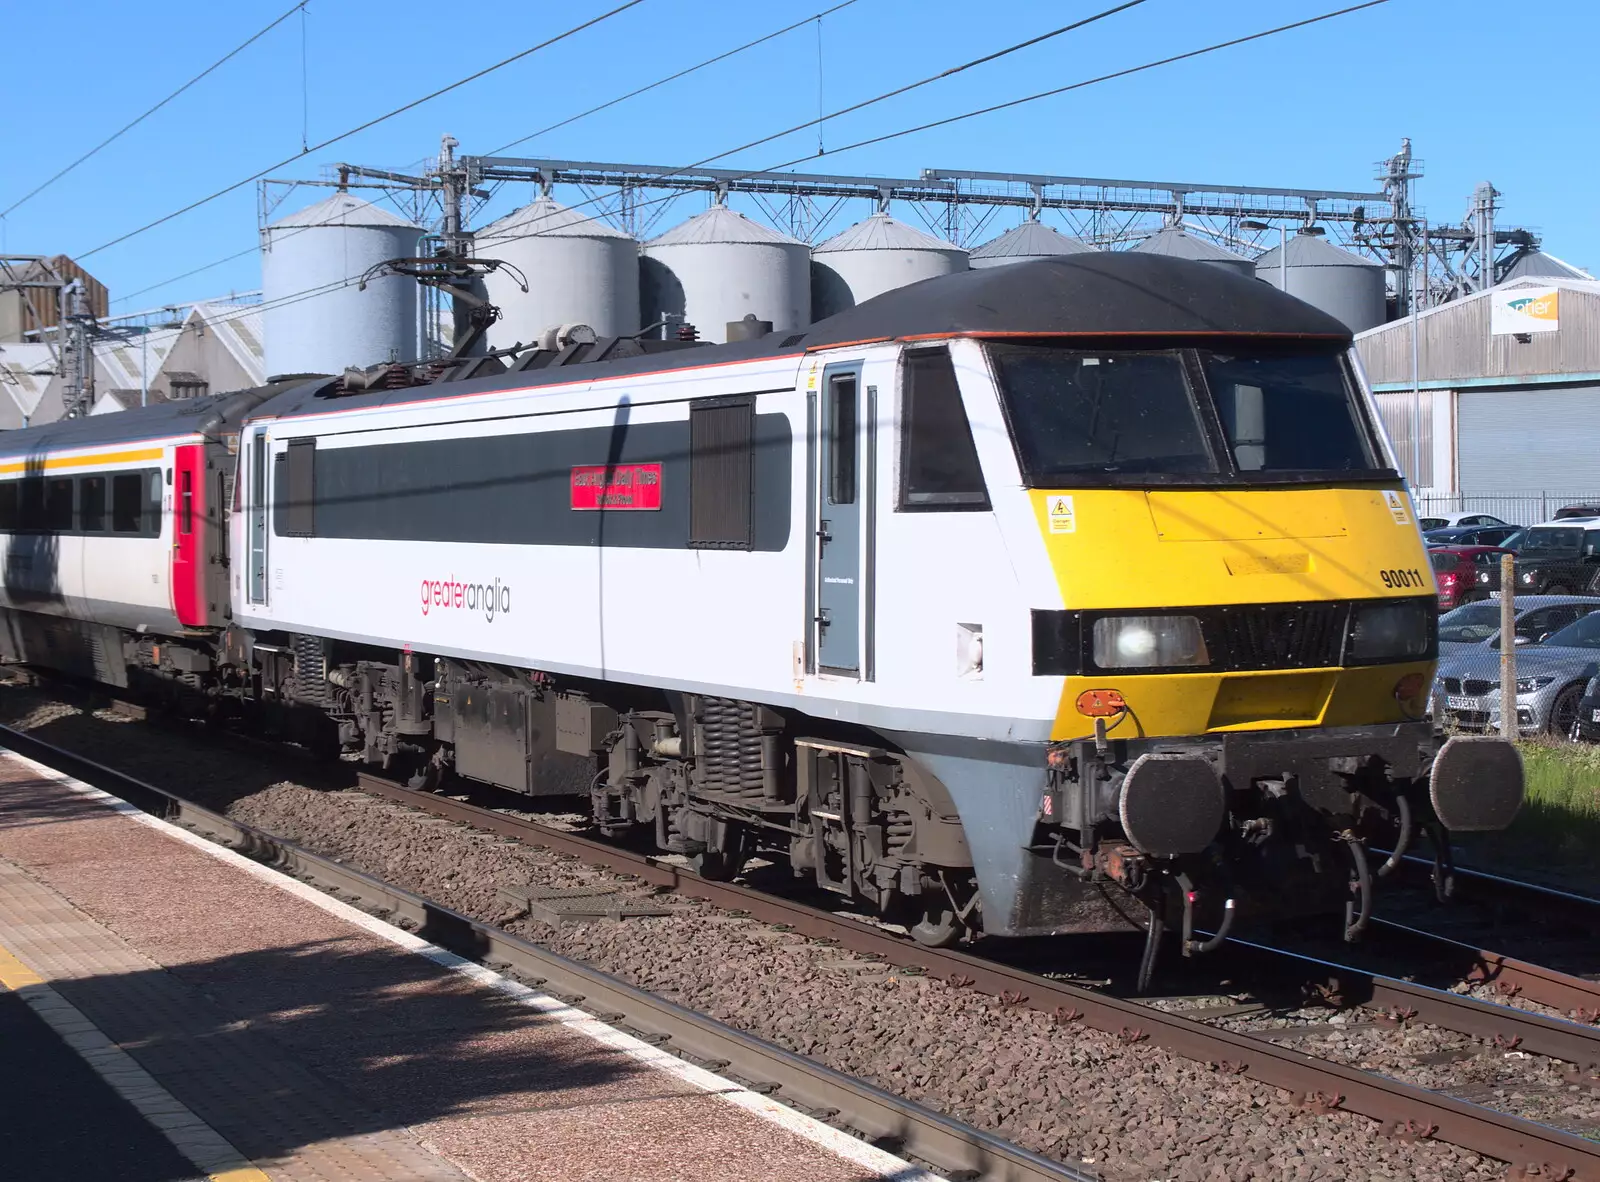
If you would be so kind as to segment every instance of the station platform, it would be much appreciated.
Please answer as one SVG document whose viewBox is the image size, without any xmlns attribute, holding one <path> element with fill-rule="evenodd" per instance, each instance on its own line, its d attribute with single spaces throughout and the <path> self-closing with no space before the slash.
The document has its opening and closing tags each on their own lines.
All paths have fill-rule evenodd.
<svg viewBox="0 0 1600 1182">
<path fill-rule="evenodd" d="M 0 1158 L 6 1176 L 165 1182 L 212 1179 L 222 1182 L 465 1182 L 654 1182 L 785 1179 L 825 1182 L 931 1177 L 905 1162 L 769 1100 L 753 1111 L 733 1082 L 667 1068 L 592 1019 L 561 1022 L 479 968 L 458 972 L 417 951 L 419 941 L 339 902 L 7 751 L 0 754 L 0 1049 Z"/>
</svg>

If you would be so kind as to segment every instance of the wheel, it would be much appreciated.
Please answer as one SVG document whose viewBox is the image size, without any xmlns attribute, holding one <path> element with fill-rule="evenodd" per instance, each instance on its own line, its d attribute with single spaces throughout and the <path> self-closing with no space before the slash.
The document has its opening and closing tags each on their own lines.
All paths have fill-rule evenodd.
<svg viewBox="0 0 1600 1182">
<path fill-rule="evenodd" d="M 1579 704 L 1583 694 L 1583 685 L 1573 684 L 1564 688 L 1553 703 L 1546 726 L 1547 733 L 1558 738 L 1573 738 L 1576 734 L 1579 712 Z"/>
<path fill-rule="evenodd" d="M 909 928 L 910 935 L 917 943 L 926 947 L 937 948 L 951 947 L 960 940 L 964 927 L 946 898 L 936 902 L 929 903 L 923 912 L 921 919 Z"/>
</svg>

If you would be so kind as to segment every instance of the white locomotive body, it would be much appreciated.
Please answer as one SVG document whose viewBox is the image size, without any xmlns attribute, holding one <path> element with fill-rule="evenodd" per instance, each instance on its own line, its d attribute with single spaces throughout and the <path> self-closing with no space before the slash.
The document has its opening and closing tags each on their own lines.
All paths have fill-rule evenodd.
<svg viewBox="0 0 1600 1182">
<path fill-rule="evenodd" d="M 1423 716 L 1437 637 L 1427 585 L 1421 541 L 1341 324 L 1248 278 L 1149 254 L 1091 254 L 947 276 L 888 293 L 805 330 L 722 346 L 573 337 L 499 358 L 453 359 L 443 373 L 399 364 L 224 397 L 182 436 L 159 414 L 125 414 L 128 449 L 161 447 L 162 513 L 148 552 L 111 537 L 79 543 L 41 525 L 10 544 L 78 558 L 52 601 L 6 596 L 11 656 L 38 661 L 41 648 L 14 640 L 53 614 L 122 635 L 118 672 L 264 716 L 292 736 L 408 772 L 422 789 L 451 774 L 533 795 L 583 796 L 601 832 L 643 831 L 708 875 L 732 874 L 757 853 L 904 923 L 922 941 L 1101 929 L 1221 921 L 1244 899 L 1260 912 L 1343 912 L 1366 834 L 1403 845 L 1419 827 L 1502 828 L 1521 801 L 1520 764 L 1509 744 L 1440 744 Z M 236 463 L 235 485 L 194 503 L 207 523 L 228 503 L 228 532 L 159 565 L 158 545 L 181 551 L 186 492 Z M 46 465 L 79 463 L 90 427 L 70 424 L 26 444 Z"/>
</svg>

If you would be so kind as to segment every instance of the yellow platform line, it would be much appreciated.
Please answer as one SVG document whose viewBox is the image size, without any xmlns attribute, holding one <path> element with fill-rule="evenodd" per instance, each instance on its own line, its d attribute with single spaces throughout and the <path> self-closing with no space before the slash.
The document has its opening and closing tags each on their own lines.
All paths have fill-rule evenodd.
<svg viewBox="0 0 1600 1182">
<path fill-rule="evenodd" d="M 0 944 L 0 984 L 15 993 L 115 1090 L 159 1130 L 178 1150 L 214 1182 L 272 1182 L 268 1175 L 248 1161 L 235 1147 L 173 1096 L 32 968 Z"/>
</svg>

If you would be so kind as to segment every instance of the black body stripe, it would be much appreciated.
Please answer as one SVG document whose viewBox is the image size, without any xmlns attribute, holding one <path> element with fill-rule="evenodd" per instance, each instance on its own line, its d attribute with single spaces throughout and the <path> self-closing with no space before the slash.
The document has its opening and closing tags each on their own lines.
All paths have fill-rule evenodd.
<svg viewBox="0 0 1600 1182">
<path fill-rule="evenodd" d="M 315 455 L 313 536 L 326 538 L 674 549 L 688 548 L 690 540 L 690 432 L 688 420 L 629 424 L 623 416 L 615 426 L 373 445 L 350 448 L 317 447 Z M 789 542 L 792 495 L 792 435 L 786 416 L 764 413 L 754 417 L 751 495 L 751 550 L 782 551 Z M 660 463 L 662 507 L 658 510 L 573 510 L 570 471 L 579 466 Z M 274 488 L 274 532 L 282 536 L 287 528 L 288 492 L 281 484 Z"/>
</svg>

